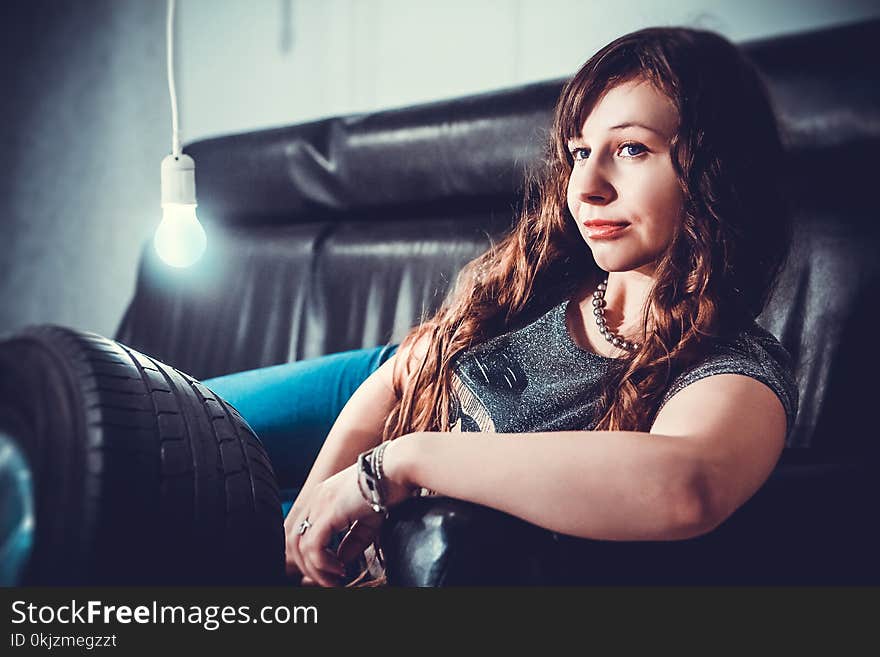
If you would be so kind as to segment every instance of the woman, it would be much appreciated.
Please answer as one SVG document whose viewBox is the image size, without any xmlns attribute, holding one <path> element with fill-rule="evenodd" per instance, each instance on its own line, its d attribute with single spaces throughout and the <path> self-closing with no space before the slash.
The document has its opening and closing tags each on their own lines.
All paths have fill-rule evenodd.
<svg viewBox="0 0 880 657">
<path fill-rule="evenodd" d="M 406 336 L 398 351 L 365 379 L 339 414 L 285 522 L 288 573 L 303 575 L 303 583 L 330 586 L 344 581 L 345 567 L 373 543 L 387 509 L 415 494 L 441 494 L 499 509 L 557 533 L 604 540 L 678 540 L 700 535 L 717 527 L 761 486 L 775 466 L 796 416 L 798 397 L 789 356 L 774 337 L 755 324 L 787 255 L 791 225 L 778 181 L 783 150 L 772 110 L 760 78 L 734 45 L 714 33 L 689 29 L 649 28 L 623 36 L 598 51 L 565 86 L 557 103 L 547 164 L 512 233 L 464 267 L 441 310 Z M 341 532 L 346 532 L 337 551 L 330 546 Z"/>
</svg>

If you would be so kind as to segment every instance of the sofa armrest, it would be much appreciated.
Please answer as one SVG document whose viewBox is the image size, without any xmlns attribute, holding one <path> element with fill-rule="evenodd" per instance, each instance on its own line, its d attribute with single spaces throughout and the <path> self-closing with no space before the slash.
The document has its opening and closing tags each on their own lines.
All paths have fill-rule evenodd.
<svg viewBox="0 0 880 657">
<path fill-rule="evenodd" d="M 409 500 L 392 509 L 388 519 L 383 526 L 381 538 L 389 584 L 397 586 L 433 586 L 531 584 L 547 578 L 545 559 L 554 544 L 553 535 L 546 530 L 516 517 L 488 507 L 448 497 L 417 497 Z"/>
<path fill-rule="evenodd" d="M 825 464 L 821 465 L 779 464 L 763 487 L 719 527 L 702 536 L 680 541 L 601 541 L 556 534 L 503 512 L 456 499 L 441 497 L 414 498 L 393 509 L 381 533 L 389 584 L 399 586 L 510 585 L 709 585 L 880 584 L 877 554 L 880 547 L 876 517 L 878 490 L 872 468 L 864 465 Z"/>
</svg>

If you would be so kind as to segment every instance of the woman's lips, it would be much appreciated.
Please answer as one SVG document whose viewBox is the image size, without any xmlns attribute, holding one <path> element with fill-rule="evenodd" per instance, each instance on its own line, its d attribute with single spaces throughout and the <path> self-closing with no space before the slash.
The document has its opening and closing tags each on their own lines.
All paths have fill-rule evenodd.
<svg viewBox="0 0 880 657">
<path fill-rule="evenodd" d="M 584 224 L 589 238 L 594 239 L 604 239 L 616 237 L 625 231 L 629 226 L 629 224 L 619 224 L 611 225 L 611 224 L 591 226 Z"/>
</svg>

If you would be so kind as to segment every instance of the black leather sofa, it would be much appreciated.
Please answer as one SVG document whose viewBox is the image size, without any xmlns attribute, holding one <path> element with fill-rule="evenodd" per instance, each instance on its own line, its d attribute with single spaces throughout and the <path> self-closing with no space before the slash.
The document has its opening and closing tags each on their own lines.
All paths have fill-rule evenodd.
<svg viewBox="0 0 880 657">
<path fill-rule="evenodd" d="M 851 25 L 741 44 L 767 80 L 787 143 L 789 183 L 797 203 L 793 255 L 759 323 L 776 335 L 795 359 L 801 411 L 781 461 L 765 486 L 717 530 L 692 540 L 668 542 L 609 542 L 560 537 L 494 510 L 452 499 L 416 498 L 396 508 L 382 533 L 391 585 L 507 584 L 879 584 L 877 508 L 879 443 L 871 409 L 876 402 L 872 377 L 880 360 L 874 347 L 880 247 L 880 217 L 874 197 L 880 141 L 880 20 Z M 407 330 L 439 305 L 457 270 L 509 226 L 515 216 L 526 169 L 540 158 L 554 102 L 563 80 L 551 81 L 429 104 L 204 140 L 185 147 L 196 160 L 200 216 L 208 228 L 209 250 L 204 262 L 188 271 L 172 272 L 157 262 L 149 245 L 144 248 L 136 291 L 118 330 L 117 340 L 200 378 L 400 340 Z"/>
</svg>

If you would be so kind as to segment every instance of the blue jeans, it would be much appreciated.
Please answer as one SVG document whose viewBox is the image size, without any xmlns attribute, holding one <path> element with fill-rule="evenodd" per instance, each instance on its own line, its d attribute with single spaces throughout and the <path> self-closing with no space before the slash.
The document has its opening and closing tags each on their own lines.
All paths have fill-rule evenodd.
<svg viewBox="0 0 880 657">
<path fill-rule="evenodd" d="M 365 379 L 396 352 L 399 345 L 394 344 L 331 354 L 316 358 L 236 373 L 205 380 L 203 384 L 235 407 L 262 441 L 276 474 L 281 491 L 283 512 L 285 516 L 300 490 L 336 418 L 348 400 Z"/>
</svg>

